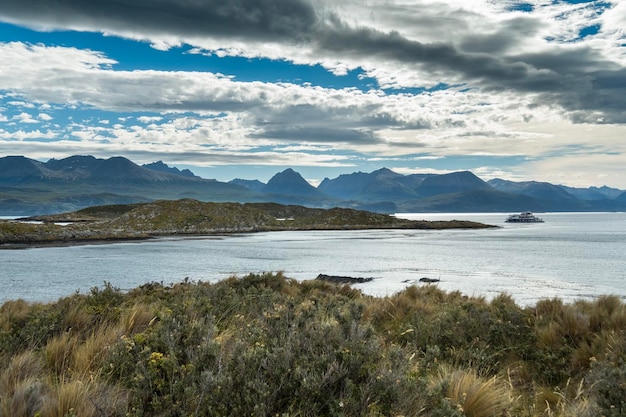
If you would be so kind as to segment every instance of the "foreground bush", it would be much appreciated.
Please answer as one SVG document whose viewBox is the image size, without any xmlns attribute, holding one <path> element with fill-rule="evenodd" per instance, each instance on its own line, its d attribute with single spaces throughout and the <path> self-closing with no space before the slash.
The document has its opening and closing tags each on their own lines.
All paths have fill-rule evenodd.
<svg viewBox="0 0 626 417">
<path fill-rule="evenodd" d="M 227 279 L 215 284 L 186 282 L 170 286 L 150 283 L 125 293 L 108 284 L 85 295 L 77 294 L 50 304 L 29 304 L 22 301 L 6 302 L 0 309 L 0 416 L 278 416 L 457 416 L 480 417 L 503 416 L 616 416 L 626 415 L 626 307 L 617 297 L 607 296 L 594 301 L 565 304 L 558 300 L 543 300 L 531 308 L 520 308 L 505 294 L 491 301 L 440 291 L 435 286 L 412 287 L 386 298 L 371 298 L 350 287 L 340 287 L 319 281 L 297 282 L 274 273 Z"/>
</svg>

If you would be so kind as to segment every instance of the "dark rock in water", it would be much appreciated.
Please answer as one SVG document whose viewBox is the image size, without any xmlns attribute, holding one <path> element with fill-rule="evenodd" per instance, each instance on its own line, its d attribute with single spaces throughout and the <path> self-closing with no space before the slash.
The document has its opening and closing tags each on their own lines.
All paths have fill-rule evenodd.
<svg viewBox="0 0 626 417">
<path fill-rule="evenodd" d="M 433 283 L 440 282 L 440 279 L 424 277 L 423 277 L 419 279 L 419 282 L 426 283 Z"/>
<path fill-rule="evenodd" d="M 359 283 L 363 283 L 368 282 L 374 280 L 370 277 L 366 278 L 362 277 L 339 276 L 333 275 L 319 274 L 316 278 L 318 280 L 326 281 L 328 282 L 346 284 Z"/>
</svg>

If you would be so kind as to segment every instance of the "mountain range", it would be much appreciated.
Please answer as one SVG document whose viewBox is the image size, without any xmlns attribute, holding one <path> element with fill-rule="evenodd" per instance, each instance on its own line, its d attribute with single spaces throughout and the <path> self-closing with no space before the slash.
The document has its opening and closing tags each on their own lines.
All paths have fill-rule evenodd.
<svg viewBox="0 0 626 417">
<path fill-rule="evenodd" d="M 626 191 L 608 187 L 576 188 L 536 181 L 516 182 L 499 179 L 484 181 L 469 171 L 462 171 L 445 174 L 422 174 L 402 175 L 386 168 L 369 173 L 358 172 L 324 180 L 315 188 L 297 172 L 290 168 L 278 173 L 266 183 L 256 180 L 235 179 L 227 183 L 199 177 L 189 170 L 180 170 L 161 161 L 141 166 L 123 157 L 101 159 L 90 156 L 75 156 L 43 162 L 21 156 L 0 157 L 0 215 L 8 216 L 19 215 L 51 214 L 76 210 L 91 206 L 192 198 L 202 201 L 227 202 L 272 202 L 322 208 L 343 207 L 386 213 L 403 212 L 454 212 L 583 211 L 626 211 Z"/>
</svg>

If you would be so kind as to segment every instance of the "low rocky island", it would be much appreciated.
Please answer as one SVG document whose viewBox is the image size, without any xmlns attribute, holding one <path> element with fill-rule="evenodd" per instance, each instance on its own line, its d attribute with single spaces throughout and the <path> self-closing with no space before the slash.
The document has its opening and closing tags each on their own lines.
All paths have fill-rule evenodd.
<svg viewBox="0 0 626 417">
<path fill-rule="evenodd" d="M 488 228 L 494 226 L 468 221 L 417 221 L 398 218 L 394 216 L 344 208 L 322 209 L 272 203 L 224 203 L 202 202 L 190 199 L 169 200 L 123 205 L 96 206 L 73 212 L 29 217 L 13 221 L 0 221 L 0 248 L 46 244 L 74 244 L 101 241 L 135 240 L 166 236 L 193 236 L 295 230 L 350 230 L 373 229 L 423 229 L 427 230 Z"/>
<path fill-rule="evenodd" d="M 354 277 L 350 276 L 330 275 L 321 273 L 315 278 L 318 280 L 329 282 L 337 284 L 355 284 L 371 282 L 374 279 L 371 277 Z"/>
</svg>

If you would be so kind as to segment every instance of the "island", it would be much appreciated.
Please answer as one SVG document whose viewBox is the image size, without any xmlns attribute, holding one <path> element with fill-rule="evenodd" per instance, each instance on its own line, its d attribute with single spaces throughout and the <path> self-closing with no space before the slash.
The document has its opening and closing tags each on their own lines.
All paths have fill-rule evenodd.
<svg viewBox="0 0 626 417">
<path fill-rule="evenodd" d="M 203 202 L 192 199 L 162 200 L 152 202 L 118 205 L 95 206 L 72 212 L 28 217 L 12 221 L 8 220 L 0 221 L 0 248 L 13 248 L 21 245 L 26 246 L 48 244 L 77 244 L 89 242 L 111 242 L 125 240 L 135 240 L 169 236 L 194 236 L 279 231 L 394 229 L 422 229 L 426 230 L 490 228 L 495 226 L 469 221 L 456 220 L 444 221 L 407 220 L 390 215 L 346 208 L 323 209 L 273 203 L 227 203 Z"/>
</svg>

